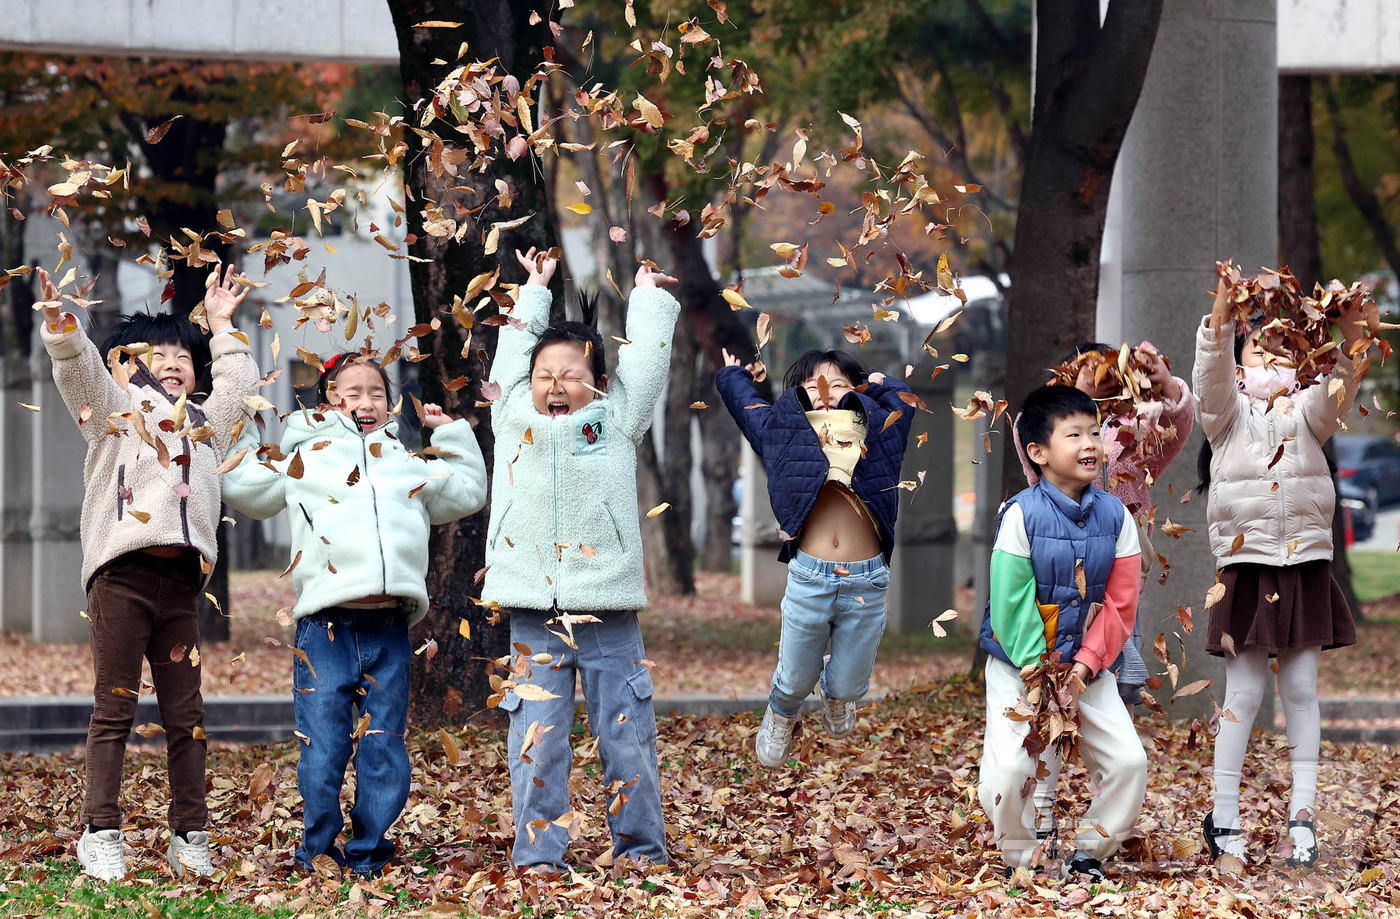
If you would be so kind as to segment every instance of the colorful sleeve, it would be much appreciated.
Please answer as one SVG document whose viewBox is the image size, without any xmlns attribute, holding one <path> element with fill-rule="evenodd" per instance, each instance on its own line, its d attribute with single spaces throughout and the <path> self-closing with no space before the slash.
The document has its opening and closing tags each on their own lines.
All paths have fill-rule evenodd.
<svg viewBox="0 0 1400 919">
<path fill-rule="evenodd" d="M 1126 510 L 1115 547 L 1115 561 L 1108 578 L 1101 610 L 1089 623 L 1075 659 L 1089 668 L 1092 676 L 1117 659 L 1131 634 L 1136 615 L 1141 582 L 1141 550 L 1136 526 L 1131 515 Z"/>
<path fill-rule="evenodd" d="M 993 634 L 1015 666 L 1019 668 L 1037 661 L 1047 649 L 1044 622 L 1037 602 L 1036 583 L 1022 511 L 1019 504 L 1013 504 L 1003 513 L 991 559 L 990 597 L 990 615 Z"/>
</svg>

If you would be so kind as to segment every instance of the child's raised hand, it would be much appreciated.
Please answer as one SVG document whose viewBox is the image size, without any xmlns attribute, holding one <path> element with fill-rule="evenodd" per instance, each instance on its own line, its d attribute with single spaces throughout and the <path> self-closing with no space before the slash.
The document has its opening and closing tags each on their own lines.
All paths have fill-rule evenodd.
<svg viewBox="0 0 1400 919">
<path fill-rule="evenodd" d="M 558 259 L 551 256 L 547 250 L 538 250 L 532 246 L 524 255 L 517 249 L 515 253 L 518 263 L 527 271 L 528 277 L 526 283 L 530 285 L 543 286 L 548 285 L 558 265 Z"/>
<path fill-rule="evenodd" d="M 1211 313 L 1210 328 L 1217 333 L 1227 322 L 1231 321 L 1232 303 L 1234 287 L 1221 277 L 1218 281 Z"/>
<path fill-rule="evenodd" d="M 1342 333 L 1347 345 L 1353 344 L 1365 337 L 1378 337 L 1380 330 L 1378 305 L 1368 298 L 1358 302 L 1354 301 L 1341 313 L 1336 323 Z M 1346 354 L 1351 355 L 1350 348 L 1346 348 Z"/>
<path fill-rule="evenodd" d="M 232 317 L 236 309 L 247 297 L 248 289 L 235 281 L 235 266 L 231 263 L 226 266 L 221 282 L 218 268 L 212 271 L 206 281 L 205 311 L 211 334 L 233 327 Z"/>
<path fill-rule="evenodd" d="M 741 366 L 740 360 L 726 349 L 722 348 L 721 353 L 724 366 Z"/>
<path fill-rule="evenodd" d="M 456 420 L 442 410 L 440 405 L 424 402 L 421 421 L 423 427 L 433 429 Z"/>
<path fill-rule="evenodd" d="M 1158 352 L 1151 348 L 1141 346 L 1134 351 L 1139 359 L 1147 368 L 1149 380 L 1161 389 L 1164 398 L 1172 402 L 1179 401 L 1181 394 L 1178 386 L 1168 367 L 1166 362 Z"/>
<path fill-rule="evenodd" d="M 44 268 L 38 268 L 36 272 L 40 282 L 40 304 L 45 321 L 51 331 L 59 331 L 63 316 L 59 292 L 53 283 L 50 274 Z"/>
<path fill-rule="evenodd" d="M 638 269 L 635 278 L 635 286 L 642 287 L 657 287 L 677 283 L 677 279 L 665 274 L 644 262 Z"/>
</svg>

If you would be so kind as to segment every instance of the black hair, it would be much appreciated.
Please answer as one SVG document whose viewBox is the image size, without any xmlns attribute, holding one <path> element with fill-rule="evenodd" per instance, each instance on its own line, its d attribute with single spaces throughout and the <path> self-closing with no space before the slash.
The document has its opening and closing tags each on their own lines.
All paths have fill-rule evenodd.
<svg viewBox="0 0 1400 919">
<path fill-rule="evenodd" d="M 602 335 L 597 329 L 598 293 L 578 291 L 578 303 L 583 322 L 563 321 L 550 325 L 540 335 L 531 352 L 529 367 L 532 374 L 539 353 L 551 344 L 570 343 L 582 345 L 596 385 L 607 377 Z"/>
<path fill-rule="evenodd" d="M 788 369 L 784 378 L 784 387 L 788 389 L 797 388 L 815 375 L 818 368 L 825 364 L 832 364 L 849 379 L 853 386 L 859 386 L 867 382 L 867 373 L 854 355 L 845 350 L 837 349 L 821 350 L 813 349 L 802 354 Z"/>
<path fill-rule="evenodd" d="M 1210 467 L 1213 454 L 1213 450 L 1208 439 L 1203 439 L 1197 458 L 1197 469 L 1198 477 L 1197 492 L 1203 495 L 1207 493 L 1211 482 Z M 1253 332 L 1245 333 L 1241 332 L 1235 336 L 1233 350 L 1235 363 L 1237 367 L 1241 365 L 1243 349 L 1248 339 Z M 1238 331 L 1241 326 L 1236 325 Z"/>
<path fill-rule="evenodd" d="M 1078 344 L 1054 363 L 1058 365 L 1064 364 L 1092 351 L 1103 353 L 1114 349 L 1111 345 L 1101 342 L 1085 341 Z"/>
<path fill-rule="evenodd" d="M 139 343 L 185 347 L 191 355 L 197 391 L 208 392 L 207 379 L 211 362 L 211 355 L 208 341 L 201 329 L 185 317 L 166 313 L 151 314 L 141 311 L 120 319 L 103 340 L 99 353 L 105 361 L 114 348 Z"/>
<path fill-rule="evenodd" d="M 1027 459 L 1037 466 L 1030 457 L 1028 449 L 1031 444 L 1047 444 L 1057 422 L 1063 419 L 1082 414 L 1097 419 L 1098 415 L 1096 404 L 1087 394 L 1072 386 L 1061 384 L 1046 384 L 1032 391 L 1023 402 L 1016 424 L 1016 432 Z"/>
<path fill-rule="evenodd" d="M 379 362 L 357 353 L 338 353 L 326 359 L 323 363 L 323 370 L 318 381 L 317 390 L 319 405 L 326 406 L 330 404 L 328 391 L 331 384 L 350 366 L 358 364 L 371 367 L 378 372 L 385 387 L 386 398 L 392 394 L 392 385 L 388 373 Z"/>
</svg>

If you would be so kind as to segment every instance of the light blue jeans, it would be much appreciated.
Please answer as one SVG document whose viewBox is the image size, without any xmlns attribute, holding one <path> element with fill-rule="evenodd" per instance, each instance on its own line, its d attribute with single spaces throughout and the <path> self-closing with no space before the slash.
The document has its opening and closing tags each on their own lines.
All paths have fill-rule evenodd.
<svg viewBox="0 0 1400 919">
<path fill-rule="evenodd" d="M 820 560 L 799 550 L 788 564 L 788 580 L 781 606 L 782 620 L 778 666 L 773 675 L 769 703 L 777 714 L 795 716 L 820 677 L 826 697 L 843 701 L 859 701 L 868 690 L 877 650 L 886 625 L 886 597 L 891 577 L 882 555 L 862 561 L 840 563 Z M 830 643 L 830 660 L 823 671 L 823 657 Z M 838 566 L 847 571 L 838 575 Z"/>
<path fill-rule="evenodd" d="M 551 621 L 556 613 L 531 610 L 511 611 L 511 644 L 528 646 L 531 655 L 550 654 L 550 664 L 532 663 L 528 682 L 558 697 L 545 701 L 527 701 L 511 690 L 500 704 L 509 713 L 508 760 L 516 834 L 511 858 L 518 868 L 541 866 L 564 870 L 563 857 L 569 841 L 567 829 L 551 822 L 570 811 L 568 783 L 574 757 L 570 741 L 575 709 L 575 673 L 581 680 L 591 731 L 597 737 L 605 787 L 612 789 L 606 800 L 579 808 L 594 813 L 605 808 L 613 837 L 615 858 L 646 859 L 661 865 L 668 861 L 659 784 L 656 726 L 652 703 L 653 685 L 649 669 L 640 663 L 646 656 L 636 611 L 596 612 L 600 622 L 573 625 L 574 649 L 564 643 L 565 627 Z M 525 749 L 526 732 L 537 721 L 539 726 L 533 743 Z"/>
</svg>

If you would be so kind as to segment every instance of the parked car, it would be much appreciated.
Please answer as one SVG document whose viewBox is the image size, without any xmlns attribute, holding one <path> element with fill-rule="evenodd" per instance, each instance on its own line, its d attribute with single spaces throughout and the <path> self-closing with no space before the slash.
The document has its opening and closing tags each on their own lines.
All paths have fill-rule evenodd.
<svg viewBox="0 0 1400 919">
<path fill-rule="evenodd" d="M 1400 451 L 1390 438 L 1373 435 L 1340 434 L 1333 438 L 1336 455 L 1338 480 L 1348 484 L 1373 510 L 1400 501 Z"/>
<path fill-rule="evenodd" d="M 1339 479 L 1339 493 L 1344 512 L 1349 514 L 1355 542 L 1366 542 L 1373 535 L 1376 523 L 1376 512 L 1367 495 L 1346 479 Z"/>
</svg>

